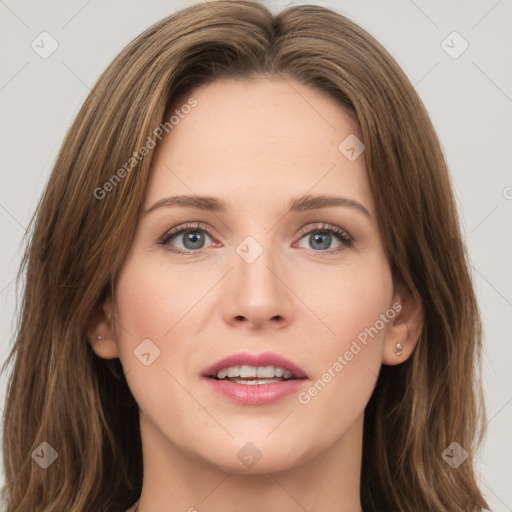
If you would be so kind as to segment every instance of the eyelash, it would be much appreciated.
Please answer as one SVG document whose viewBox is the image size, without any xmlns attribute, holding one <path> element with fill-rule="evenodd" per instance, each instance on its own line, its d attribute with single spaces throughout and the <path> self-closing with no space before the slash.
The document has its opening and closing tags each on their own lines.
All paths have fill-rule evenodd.
<svg viewBox="0 0 512 512">
<path fill-rule="evenodd" d="M 213 236 L 207 227 L 201 223 L 189 223 L 178 228 L 167 232 L 156 242 L 161 246 L 165 247 L 168 251 L 179 254 L 186 255 L 201 255 L 205 249 L 200 249 L 193 251 L 184 251 L 173 248 L 166 247 L 171 239 L 185 232 L 201 231 L 205 233 L 211 238 L 213 238 Z M 345 230 L 329 224 L 324 223 L 320 226 L 312 229 L 304 230 L 300 232 L 300 239 L 309 234 L 316 233 L 323 233 L 334 234 L 343 245 L 336 250 L 324 251 L 309 249 L 317 253 L 336 254 L 353 245 L 354 240 Z"/>
</svg>

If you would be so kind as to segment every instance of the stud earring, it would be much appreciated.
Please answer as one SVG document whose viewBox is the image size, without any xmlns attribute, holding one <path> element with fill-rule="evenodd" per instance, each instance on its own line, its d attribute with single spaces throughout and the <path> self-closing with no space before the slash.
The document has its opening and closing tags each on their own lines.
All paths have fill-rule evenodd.
<svg viewBox="0 0 512 512">
<path fill-rule="evenodd" d="M 393 351 L 397 356 L 400 356 L 403 352 L 403 347 L 402 343 L 397 343 L 394 348 Z"/>
<path fill-rule="evenodd" d="M 104 338 L 100 335 L 97 335 L 97 340 L 100 341 Z M 104 344 L 102 342 L 101 347 L 102 348 L 104 348 Z"/>
</svg>

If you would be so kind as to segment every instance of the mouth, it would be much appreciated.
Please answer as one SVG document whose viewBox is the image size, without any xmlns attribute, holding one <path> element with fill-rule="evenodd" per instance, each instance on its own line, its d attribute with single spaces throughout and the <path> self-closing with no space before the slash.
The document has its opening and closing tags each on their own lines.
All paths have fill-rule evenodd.
<svg viewBox="0 0 512 512">
<path fill-rule="evenodd" d="M 272 403 L 280 400 L 303 388 L 308 378 L 304 370 L 284 357 L 270 352 L 265 352 L 261 354 L 251 354 L 244 352 L 227 357 L 218 361 L 204 371 L 201 375 L 210 388 L 219 394 L 230 400 L 247 405 L 263 405 Z"/>
<path fill-rule="evenodd" d="M 247 353 L 241 353 L 233 355 L 218 361 L 203 372 L 202 376 L 215 380 L 235 383 L 250 386 L 274 384 L 292 380 L 307 379 L 307 376 L 301 368 L 282 356 L 269 352 L 256 355 Z"/>
<path fill-rule="evenodd" d="M 221 369 L 216 375 L 209 377 L 215 380 L 222 380 L 247 385 L 256 385 L 276 383 L 296 379 L 290 371 L 278 366 L 271 365 L 258 367 L 246 365 L 236 365 L 230 367 Z"/>
<path fill-rule="evenodd" d="M 249 406 L 261 406 L 273 404 L 285 399 L 297 393 L 307 385 L 308 377 L 301 368 L 284 357 L 269 351 L 258 355 L 246 353 L 235 354 L 216 362 L 202 373 L 203 381 L 207 387 L 219 396 L 238 405 Z"/>
</svg>

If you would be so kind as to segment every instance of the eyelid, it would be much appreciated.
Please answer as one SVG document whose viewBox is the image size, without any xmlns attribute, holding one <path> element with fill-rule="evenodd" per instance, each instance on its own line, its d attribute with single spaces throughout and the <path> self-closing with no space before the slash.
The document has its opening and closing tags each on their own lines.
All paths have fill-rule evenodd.
<svg viewBox="0 0 512 512">
<path fill-rule="evenodd" d="M 301 237 L 312 232 L 316 231 L 321 232 L 325 231 L 326 232 L 333 232 L 338 234 L 343 235 L 352 242 L 354 241 L 353 237 L 344 229 L 334 225 L 328 223 L 320 222 L 313 226 L 310 224 L 299 231 L 299 234 Z"/>
<path fill-rule="evenodd" d="M 299 239 L 297 243 L 305 236 L 314 232 L 334 234 L 335 237 L 340 241 L 342 245 L 340 248 L 321 251 L 313 249 L 308 249 L 315 254 L 327 255 L 334 255 L 339 253 L 345 249 L 351 247 L 356 240 L 344 229 L 332 224 L 319 222 L 312 226 L 311 224 L 301 229 L 299 235 Z"/>
<path fill-rule="evenodd" d="M 186 223 L 170 229 L 168 230 L 159 238 L 158 243 L 164 245 L 172 238 L 187 231 L 192 231 L 196 230 L 205 232 L 210 238 L 214 238 L 210 230 L 206 224 L 199 221 L 194 222 Z M 191 251 L 194 252 L 200 252 L 198 251 Z"/>
<path fill-rule="evenodd" d="M 321 232 L 333 233 L 345 247 L 350 247 L 354 242 L 354 238 L 344 229 L 332 224 L 319 222 L 317 223 L 309 224 L 299 231 L 299 237 L 296 243 L 301 240 L 304 236 L 314 232 Z M 198 221 L 186 223 L 170 229 L 163 234 L 159 239 L 157 243 L 162 246 L 166 246 L 169 240 L 187 231 L 202 231 L 207 234 L 210 238 L 214 238 L 208 226 L 205 223 Z M 174 249 L 166 249 L 170 252 L 186 255 L 201 255 L 206 249 L 202 249 L 185 251 Z M 340 249 L 322 251 L 309 249 L 315 253 L 336 254 L 344 248 Z"/>
</svg>

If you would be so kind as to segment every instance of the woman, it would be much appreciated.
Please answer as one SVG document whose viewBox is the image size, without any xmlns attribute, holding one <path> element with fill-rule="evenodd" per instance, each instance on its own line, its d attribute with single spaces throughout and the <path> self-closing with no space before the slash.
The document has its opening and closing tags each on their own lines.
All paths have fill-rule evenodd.
<svg viewBox="0 0 512 512">
<path fill-rule="evenodd" d="M 342 15 L 318 6 L 297 6 L 274 16 L 263 6 L 246 0 L 197 4 L 155 24 L 128 45 L 100 77 L 67 135 L 36 214 L 23 268 L 27 278 L 17 339 L 8 359 L 14 363 L 6 400 L 4 426 L 5 504 L 8 511 L 110 511 L 229 510 L 388 511 L 479 511 L 487 506 L 476 484 L 472 457 L 482 434 L 481 393 L 473 372 L 480 350 L 480 323 L 445 161 L 430 120 L 413 87 L 387 52 L 366 32 Z"/>
</svg>

